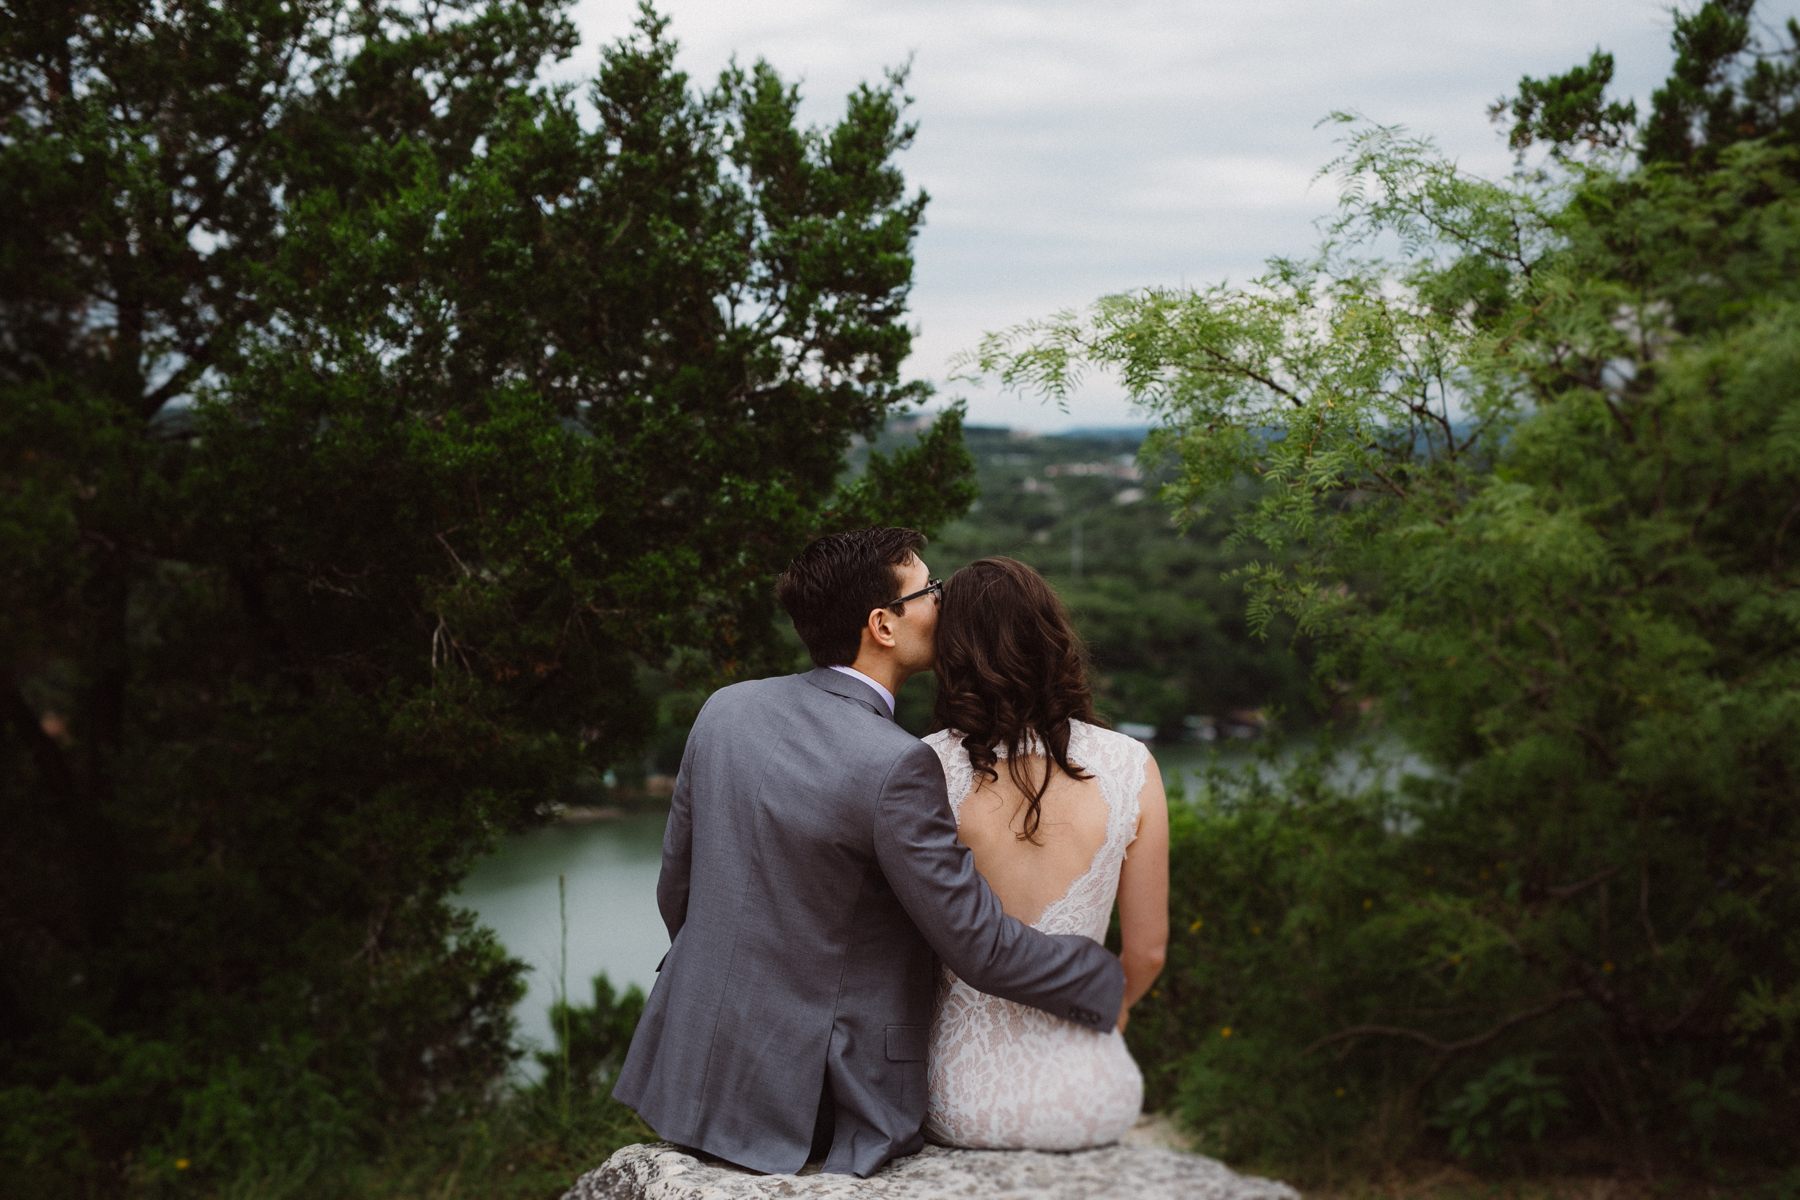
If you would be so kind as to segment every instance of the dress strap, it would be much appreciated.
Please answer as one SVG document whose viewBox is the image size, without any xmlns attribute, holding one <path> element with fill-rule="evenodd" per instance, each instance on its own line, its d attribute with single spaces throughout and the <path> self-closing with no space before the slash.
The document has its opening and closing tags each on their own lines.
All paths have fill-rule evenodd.
<svg viewBox="0 0 1800 1200">
<path fill-rule="evenodd" d="M 960 821 L 960 809 L 973 788 L 974 772 L 967 754 L 962 750 L 961 735 L 945 729 L 923 739 L 938 754 L 945 776 L 947 795 L 953 818 Z"/>
</svg>

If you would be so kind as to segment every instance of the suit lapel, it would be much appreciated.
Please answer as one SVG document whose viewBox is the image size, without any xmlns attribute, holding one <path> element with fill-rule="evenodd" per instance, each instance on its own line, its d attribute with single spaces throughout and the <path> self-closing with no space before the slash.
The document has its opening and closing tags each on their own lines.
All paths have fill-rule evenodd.
<svg viewBox="0 0 1800 1200">
<path fill-rule="evenodd" d="M 814 686 L 867 708 L 884 719 L 892 721 L 895 717 L 888 710 L 884 701 L 870 686 L 851 676 L 825 668 L 817 668 L 802 677 Z"/>
</svg>

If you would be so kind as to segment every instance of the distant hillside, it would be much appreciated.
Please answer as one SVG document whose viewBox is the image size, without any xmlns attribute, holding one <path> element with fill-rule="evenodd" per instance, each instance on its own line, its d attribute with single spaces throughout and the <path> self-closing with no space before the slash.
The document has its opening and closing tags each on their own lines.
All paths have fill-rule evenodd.
<svg viewBox="0 0 1800 1200">
<path fill-rule="evenodd" d="M 1179 535 L 1157 495 L 1162 480 L 1142 474 L 1136 460 L 1147 429 L 1092 430 L 1041 436 L 992 427 L 968 427 L 965 441 L 978 463 L 981 496 L 969 516 L 945 528 L 925 555 L 934 574 L 944 576 L 978 558 L 1002 554 L 1027 562 L 1044 574 L 1068 601 L 1092 653 L 1102 711 L 1112 721 L 1153 725 L 1161 742 L 1196 738 L 1206 729 L 1248 732 L 1256 710 L 1280 709 L 1289 727 L 1315 721 L 1308 667 L 1291 649 L 1289 631 L 1277 628 L 1265 642 L 1251 638 L 1245 626 L 1243 597 L 1237 583 L 1220 578 L 1249 555 L 1223 547 L 1230 530 L 1230 512 L 1214 514 Z M 916 732 L 928 730 L 931 680 L 918 678 L 903 691 L 901 721 Z M 896 421 L 872 448 L 889 452 L 917 433 L 917 421 Z M 866 463 L 869 445 L 852 453 L 852 470 Z"/>
</svg>

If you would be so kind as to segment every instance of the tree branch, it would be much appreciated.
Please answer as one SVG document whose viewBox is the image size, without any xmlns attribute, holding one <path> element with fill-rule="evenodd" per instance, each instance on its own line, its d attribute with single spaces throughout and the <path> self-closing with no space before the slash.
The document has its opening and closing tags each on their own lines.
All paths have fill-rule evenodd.
<svg viewBox="0 0 1800 1200">
<path fill-rule="evenodd" d="M 1296 394 L 1265 375 L 1240 364 L 1213 348 L 1202 345 L 1200 349 L 1202 353 L 1227 367 L 1232 372 L 1249 378 L 1260 383 L 1290 400 L 1297 407 L 1304 407 L 1303 402 Z"/>
<path fill-rule="evenodd" d="M 1568 899 L 1621 873 L 1624 867 L 1612 867 L 1601 871 L 1588 878 L 1572 884 L 1550 887 L 1545 890 L 1545 895 L 1554 900 L 1563 900 Z"/>
<path fill-rule="evenodd" d="M 209 350 L 211 344 L 203 342 L 196 352 L 163 384 L 145 396 L 141 413 L 146 420 L 155 416 L 169 400 L 187 388 L 204 367 L 205 363 L 201 356 Z"/>
<path fill-rule="evenodd" d="M 1458 1041 L 1446 1043 L 1423 1032 L 1402 1027 L 1369 1025 L 1355 1026 L 1317 1040 L 1302 1051 L 1300 1057 L 1305 1057 L 1324 1046 L 1347 1039 L 1368 1036 L 1382 1036 L 1401 1037 L 1416 1041 L 1433 1050 L 1442 1059 L 1491 1042 L 1513 1027 L 1548 1014 L 1573 1001 L 1583 998 L 1585 993 L 1577 989 L 1558 994 L 1531 1008 L 1512 1015 L 1484 1033 Z"/>
</svg>

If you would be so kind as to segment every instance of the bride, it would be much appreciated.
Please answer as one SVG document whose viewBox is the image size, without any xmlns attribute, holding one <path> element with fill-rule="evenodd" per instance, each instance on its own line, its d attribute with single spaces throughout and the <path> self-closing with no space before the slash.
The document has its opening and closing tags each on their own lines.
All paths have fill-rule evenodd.
<svg viewBox="0 0 1800 1200">
<path fill-rule="evenodd" d="M 1142 1076 L 1122 1041 L 1129 1009 L 1148 989 L 1162 968 L 1168 933 L 1168 816 L 1160 772 L 1142 744 L 1096 724 L 1081 645 L 1057 596 L 1033 569 L 1001 556 L 959 570 L 945 586 L 936 634 L 937 732 L 926 739 L 942 760 L 959 836 L 1007 913 L 1046 933 L 1080 934 L 1103 941 L 1116 896 L 1126 985 L 1116 1029 L 1101 1033 L 977 991 L 944 970 L 930 1037 L 926 1137 L 957 1147 L 1071 1150 L 1112 1143 L 1134 1124 L 1142 1105 Z"/>
</svg>

